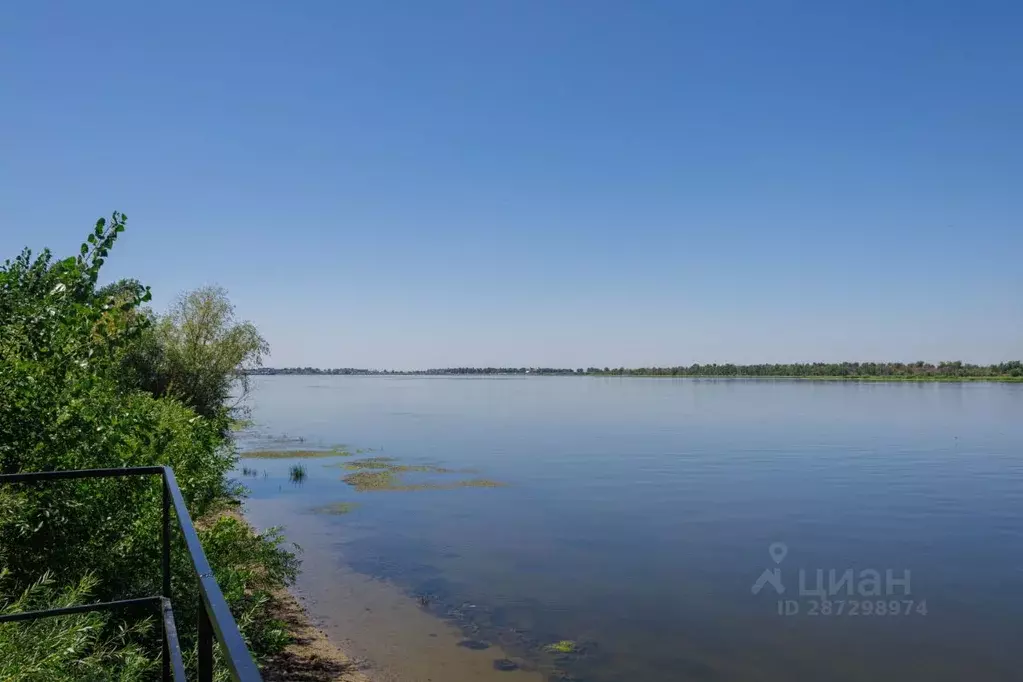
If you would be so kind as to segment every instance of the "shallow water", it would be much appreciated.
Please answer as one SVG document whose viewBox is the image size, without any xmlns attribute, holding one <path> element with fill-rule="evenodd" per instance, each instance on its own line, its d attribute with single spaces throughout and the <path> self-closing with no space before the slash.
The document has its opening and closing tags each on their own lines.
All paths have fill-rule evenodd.
<svg viewBox="0 0 1023 682">
<path fill-rule="evenodd" d="M 257 525 L 283 524 L 306 552 L 306 569 L 299 586 L 331 635 L 344 640 L 386 676 L 403 680 L 570 679 L 594 682 L 708 680 L 1020 680 L 1023 660 L 1014 638 L 1023 623 L 1023 385 L 584 378 L 280 377 L 258 377 L 252 403 L 255 428 L 241 434 L 241 446 L 253 449 L 329 447 L 372 448 L 403 463 L 439 465 L 508 484 L 502 488 L 357 492 L 341 481 L 343 458 L 301 460 L 309 474 L 301 486 L 288 482 L 289 460 L 241 460 L 261 473 L 244 481 L 252 490 L 247 512 Z M 345 515 L 314 514 L 312 508 L 341 500 L 359 503 Z M 544 646 L 560 640 L 574 640 L 582 651 L 566 656 L 546 652 Z M 826 591 L 832 572 L 839 592 L 823 598 L 815 592 L 818 569 Z M 754 582 L 775 568 L 782 595 L 769 582 L 753 595 Z M 430 482 L 459 474 L 409 474 L 410 480 Z M 493 661 L 508 659 L 520 667 L 514 672 L 498 671 Z M 489 643 L 482 651 L 459 646 L 459 638 Z"/>
</svg>

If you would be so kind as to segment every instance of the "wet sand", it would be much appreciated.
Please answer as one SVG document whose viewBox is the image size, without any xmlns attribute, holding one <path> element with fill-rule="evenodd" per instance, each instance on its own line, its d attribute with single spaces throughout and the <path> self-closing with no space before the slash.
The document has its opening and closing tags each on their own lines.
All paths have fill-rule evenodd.
<svg viewBox="0 0 1023 682">
<path fill-rule="evenodd" d="M 278 605 L 276 616 L 285 622 L 293 640 L 284 651 L 268 658 L 262 670 L 263 682 L 370 682 L 369 678 L 360 671 L 360 662 L 351 658 L 333 642 L 311 621 L 307 612 L 298 600 L 285 589 L 277 595 Z"/>
<path fill-rule="evenodd" d="M 527 661 L 512 656 L 494 643 L 480 650 L 464 646 L 466 639 L 457 627 L 427 612 L 412 598 L 393 585 L 356 572 L 345 566 L 341 558 L 343 547 L 336 539 L 337 528 L 312 515 L 296 517 L 293 508 L 272 499 L 246 504 L 245 517 L 260 530 L 284 522 L 286 537 L 303 548 L 301 573 L 294 590 L 313 623 L 348 656 L 357 662 L 361 672 L 376 682 L 543 682 L 544 677 L 540 672 L 526 670 Z"/>
</svg>

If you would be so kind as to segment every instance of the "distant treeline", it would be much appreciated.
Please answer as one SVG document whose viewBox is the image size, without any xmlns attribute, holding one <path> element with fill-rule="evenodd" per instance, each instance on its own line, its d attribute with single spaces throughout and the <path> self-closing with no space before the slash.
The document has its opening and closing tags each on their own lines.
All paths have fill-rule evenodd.
<svg viewBox="0 0 1023 682">
<path fill-rule="evenodd" d="M 936 365 L 920 361 L 912 363 L 882 363 L 864 362 L 769 364 L 744 365 L 728 364 L 695 364 L 688 366 L 628 368 L 599 368 L 489 367 L 485 368 L 465 367 L 402 371 L 343 368 L 324 369 L 311 367 L 273 368 L 250 369 L 249 374 L 270 375 L 284 374 L 315 375 L 578 375 L 615 376 L 729 377 L 882 378 L 917 379 L 992 378 L 1023 378 L 1023 361 L 1012 361 L 989 365 L 975 365 L 959 361 L 943 362 Z"/>
</svg>

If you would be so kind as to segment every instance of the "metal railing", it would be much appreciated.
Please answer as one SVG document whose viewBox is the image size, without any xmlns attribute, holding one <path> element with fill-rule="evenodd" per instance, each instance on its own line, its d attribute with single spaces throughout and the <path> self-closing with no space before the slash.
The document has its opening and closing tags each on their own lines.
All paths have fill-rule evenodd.
<svg viewBox="0 0 1023 682">
<path fill-rule="evenodd" d="M 0 484 L 91 478 L 116 478 L 158 475 L 162 478 L 163 499 L 162 534 L 162 595 L 29 612 L 0 615 L 0 623 L 143 606 L 158 608 L 163 624 L 162 678 L 164 682 L 183 682 L 187 680 L 171 602 L 171 535 L 170 512 L 173 508 L 196 574 L 199 589 L 197 673 L 199 682 L 211 682 L 213 678 L 213 639 L 217 640 L 230 673 L 237 682 L 258 682 L 262 679 L 213 574 L 200 543 L 172 469 L 166 466 L 0 474 Z"/>
</svg>

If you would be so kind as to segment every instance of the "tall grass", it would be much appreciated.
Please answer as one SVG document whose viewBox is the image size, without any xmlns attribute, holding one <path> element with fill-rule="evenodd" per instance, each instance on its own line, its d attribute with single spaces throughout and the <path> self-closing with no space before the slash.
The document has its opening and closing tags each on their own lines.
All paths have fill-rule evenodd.
<svg viewBox="0 0 1023 682">
<path fill-rule="evenodd" d="M 87 613 L 17 622 L 0 623 L 0 680 L 7 682 L 37 682 L 63 680 L 131 680 L 153 678 L 158 665 L 142 644 L 151 640 L 156 629 L 152 617 L 125 624 L 118 623 L 112 614 L 101 612 Z M 87 603 L 93 600 L 97 585 L 95 577 L 88 574 L 75 584 L 61 589 L 56 586 L 52 574 L 46 573 L 0 607 L 0 613 L 5 615 L 49 608 L 57 608 Z M 0 572 L 0 586 L 9 580 L 7 570 Z"/>
</svg>

